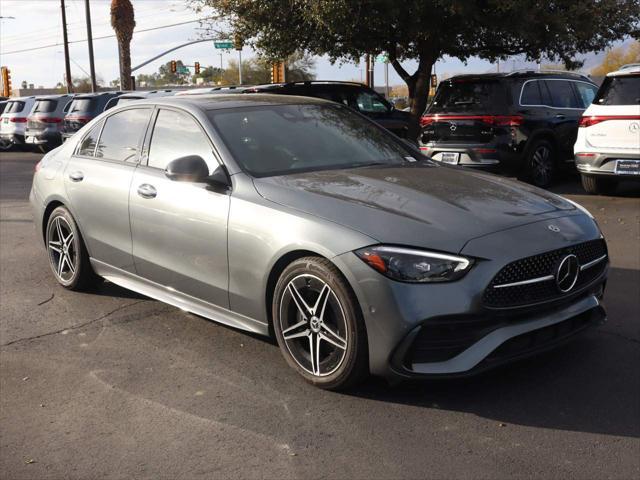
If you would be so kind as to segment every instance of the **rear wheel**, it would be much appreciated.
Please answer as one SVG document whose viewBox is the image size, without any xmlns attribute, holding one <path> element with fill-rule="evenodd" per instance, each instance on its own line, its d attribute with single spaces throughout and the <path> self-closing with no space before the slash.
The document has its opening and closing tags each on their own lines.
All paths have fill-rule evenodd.
<svg viewBox="0 0 640 480">
<path fill-rule="evenodd" d="M 56 279 L 62 286 L 71 290 L 84 290 L 94 285 L 100 278 L 94 273 L 89 260 L 89 256 L 75 221 L 68 210 L 61 205 L 53 211 L 48 219 L 45 238 L 50 265 Z"/>
<path fill-rule="evenodd" d="M 600 178 L 593 176 L 588 176 L 583 174 L 581 177 L 581 182 L 584 189 L 587 193 L 592 194 L 609 194 L 614 192 L 616 187 L 615 180 L 610 179 L 606 178 Z"/>
<path fill-rule="evenodd" d="M 322 388 L 334 390 L 349 388 L 368 374 L 368 357 L 366 331 L 355 296 L 336 267 L 328 260 L 318 257 L 305 257 L 292 262 L 281 275 L 275 287 L 272 314 L 274 329 L 280 348 L 288 364 L 309 382 Z"/>
<path fill-rule="evenodd" d="M 551 143 L 545 140 L 538 140 L 529 150 L 526 161 L 526 179 L 534 185 L 542 188 L 546 188 L 550 186 L 554 179 L 556 171 L 555 156 L 555 152 Z"/>
</svg>

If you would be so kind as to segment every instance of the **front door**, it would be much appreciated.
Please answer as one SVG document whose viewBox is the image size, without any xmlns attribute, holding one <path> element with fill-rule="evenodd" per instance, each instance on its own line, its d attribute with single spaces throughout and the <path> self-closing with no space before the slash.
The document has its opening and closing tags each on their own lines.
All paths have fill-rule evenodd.
<svg viewBox="0 0 640 480">
<path fill-rule="evenodd" d="M 115 113 L 97 124 L 84 136 L 67 165 L 64 174 L 65 187 L 73 208 L 73 214 L 79 225 L 90 256 L 95 259 L 126 271 L 134 272 L 128 201 L 130 185 L 137 163 L 139 149 L 152 112 L 151 108 L 132 108 Z"/>
<path fill-rule="evenodd" d="M 211 173 L 218 164 L 208 137 L 196 120 L 186 112 L 163 108 L 158 110 L 148 146 L 148 164 L 139 166 L 134 174 L 130 192 L 130 212 L 134 261 L 139 275 L 160 285 L 228 309 L 227 223 L 230 201 L 228 193 L 215 191 L 200 183 L 173 181 L 166 177 L 164 171 L 169 162 L 183 156 L 198 155 L 208 163 Z"/>
</svg>

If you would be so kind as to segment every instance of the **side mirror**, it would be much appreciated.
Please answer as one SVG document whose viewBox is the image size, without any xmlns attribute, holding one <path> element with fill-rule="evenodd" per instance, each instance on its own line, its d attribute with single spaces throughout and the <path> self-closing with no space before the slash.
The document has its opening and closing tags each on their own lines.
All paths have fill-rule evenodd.
<svg viewBox="0 0 640 480">
<path fill-rule="evenodd" d="M 205 182 L 210 173 L 207 165 L 203 158 L 197 155 L 190 155 L 188 156 L 181 157 L 170 162 L 165 169 L 165 175 L 170 179 L 175 181 L 194 182 Z"/>
</svg>

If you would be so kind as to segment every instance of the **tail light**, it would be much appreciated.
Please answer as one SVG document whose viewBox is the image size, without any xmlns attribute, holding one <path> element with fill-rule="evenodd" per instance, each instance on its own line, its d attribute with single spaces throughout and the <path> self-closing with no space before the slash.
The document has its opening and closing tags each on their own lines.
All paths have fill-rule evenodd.
<svg viewBox="0 0 640 480">
<path fill-rule="evenodd" d="M 82 123 L 86 123 L 90 121 L 93 118 L 89 117 L 83 116 L 80 116 L 76 117 L 66 117 L 65 120 L 73 121 Z"/>
<path fill-rule="evenodd" d="M 597 124 L 603 122 L 613 120 L 640 120 L 640 115 L 628 115 L 612 116 L 608 115 L 604 116 L 596 115 L 591 116 L 581 116 L 579 123 L 579 127 L 589 127 Z"/>
<path fill-rule="evenodd" d="M 41 122 L 46 123 L 61 123 L 63 119 L 58 117 L 32 117 L 32 120 Z"/>
<path fill-rule="evenodd" d="M 10 117 L 10 122 L 15 123 L 25 123 L 27 122 L 27 118 L 25 117 Z"/>
<path fill-rule="evenodd" d="M 460 120 L 476 120 L 491 126 L 506 126 L 513 127 L 521 125 L 523 121 L 523 117 L 520 115 L 450 115 L 428 114 L 421 117 L 420 123 L 423 128 L 431 124 L 439 121 Z"/>
</svg>

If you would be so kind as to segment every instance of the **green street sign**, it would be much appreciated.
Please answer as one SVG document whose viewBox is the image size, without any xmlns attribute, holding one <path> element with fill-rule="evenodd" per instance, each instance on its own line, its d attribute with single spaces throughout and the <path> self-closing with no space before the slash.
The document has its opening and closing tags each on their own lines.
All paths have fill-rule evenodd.
<svg viewBox="0 0 640 480">
<path fill-rule="evenodd" d="M 177 73 L 182 74 L 189 74 L 189 70 L 188 67 L 184 66 L 178 66 L 177 71 Z"/>
<path fill-rule="evenodd" d="M 214 47 L 217 49 L 232 49 L 233 47 L 233 42 L 229 41 L 214 41 Z"/>
<path fill-rule="evenodd" d="M 376 62 L 380 63 L 384 63 L 388 62 L 388 57 L 386 54 L 382 54 L 376 57 Z"/>
</svg>

